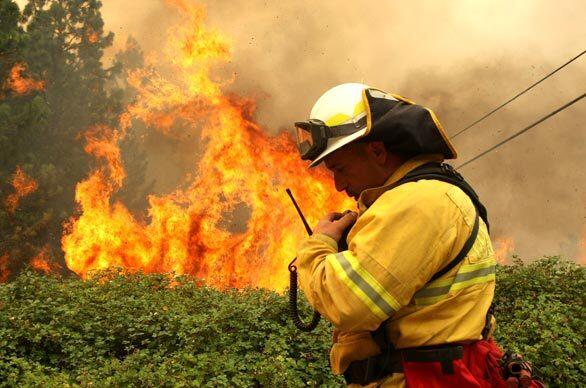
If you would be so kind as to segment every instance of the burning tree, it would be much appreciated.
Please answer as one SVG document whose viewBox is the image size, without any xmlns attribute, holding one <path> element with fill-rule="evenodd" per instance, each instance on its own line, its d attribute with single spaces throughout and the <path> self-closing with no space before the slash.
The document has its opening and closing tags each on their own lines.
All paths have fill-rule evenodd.
<svg viewBox="0 0 586 388">
<path fill-rule="evenodd" d="M 90 160 L 83 151 L 83 145 L 77 135 L 88 126 L 110 121 L 118 115 L 120 106 L 116 90 L 105 87 L 117 69 L 104 69 L 101 63 L 103 49 L 112 43 L 112 34 L 104 34 L 99 1 L 30 1 L 21 13 L 14 1 L 2 0 L 0 4 L 0 77 L 0 188 L 0 235 L 0 256 L 8 258 L 5 267 L 16 273 L 41 253 L 51 262 L 63 260 L 60 245 L 63 223 L 74 211 L 74 186 L 86 173 Z M 36 181 L 37 188 L 22 199 L 23 195 L 15 191 L 12 175 L 18 165 Z"/>
</svg>

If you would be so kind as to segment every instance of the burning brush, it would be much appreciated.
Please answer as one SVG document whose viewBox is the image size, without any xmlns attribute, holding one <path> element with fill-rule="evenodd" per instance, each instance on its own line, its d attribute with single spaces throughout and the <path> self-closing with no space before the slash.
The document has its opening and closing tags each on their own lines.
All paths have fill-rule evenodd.
<svg viewBox="0 0 586 388">
<path fill-rule="evenodd" d="M 211 67 L 229 61 L 230 48 L 225 38 L 204 26 L 205 13 L 203 8 L 188 1 L 175 0 L 168 3 L 180 12 L 182 23 L 170 30 L 164 57 L 129 75 L 129 82 L 136 88 L 137 97 L 122 116 L 118 128 L 96 127 L 86 134 L 86 151 L 99 160 L 99 167 L 77 185 L 76 198 L 82 214 L 69 220 L 62 241 L 67 266 L 84 278 L 93 271 L 119 266 L 128 271 L 191 274 L 216 287 L 262 287 L 282 291 L 287 284 L 286 260 L 294 255 L 295 247 L 304 235 L 284 193 L 285 185 L 295 191 L 307 193 L 300 200 L 300 206 L 314 211 L 309 216 L 310 222 L 317 222 L 316 216 L 326 211 L 353 206 L 353 201 L 334 191 L 327 173 L 320 169 L 302 175 L 297 173 L 308 166 L 298 158 L 292 137 L 287 132 L 274 137 L 268 136 L 253 118 L 255 103 L 249 99 L 225 94 L 222 89 L 231 81 L 212 79 Z M 205 151 L 186 189 L 179 189 L 168 195 L 149 195 L 148 221 L 140 221 L 120 202 L 113 202 L 112 197 L 124 184 L 125 172 L 121 160 L 119 146 L 133 121 L 142 122 L 152 129 L 168 135 L 178 122 L 199 128 L 200 141 L 205 144 Z M 234 232 L 227 228 L 225 218 L 243 205 L 250 211 L 244 231 Z M 173 79 L 164 77 L 158 67 L 173 67 Z M 324 203 L 330 204 L 333 209 L 322 209 Z"/>
</svg>

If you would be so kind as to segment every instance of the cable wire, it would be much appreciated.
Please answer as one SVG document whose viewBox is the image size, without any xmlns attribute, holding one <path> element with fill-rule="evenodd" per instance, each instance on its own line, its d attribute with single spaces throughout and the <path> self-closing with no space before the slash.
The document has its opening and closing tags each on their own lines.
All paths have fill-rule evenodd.
<svg viewBox="0 0 586 388">
<path fill-rule="evenodd" d="M 459 169 L 471 163 L 492 151 L 508 142 L 526 132 L 537 125 L 546 120 L 577 102 L 586 97 L 586 93 L 584 93 L 545 116 L 535 122 L 512 135 L 506 139 L 500 142 L 493 146 L 459 166 L 455 169 Z"/>
<path fill-rule="evenodd" d="M 450 139 L 453 139 L 466 131 L 490 116 L 499 110 L 530 90 L 556 73 L 576 60 L 586 53 L 586 49 L 580 53 L 536 82 L 531 85 L 510 99 L 486 114 L 477 120 L 450 137 Z"/>
</svg>

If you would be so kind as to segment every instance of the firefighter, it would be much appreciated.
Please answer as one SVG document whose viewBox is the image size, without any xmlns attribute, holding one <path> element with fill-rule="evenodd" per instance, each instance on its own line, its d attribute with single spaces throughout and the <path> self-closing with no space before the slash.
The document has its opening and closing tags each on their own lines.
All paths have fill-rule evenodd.
<svg viewBox="0 0 586 388">
<path fill-rule="evenodd" d="M 471 387 L 505 386 L 498 363 L 503 354 L 490 338 L 494 322 L 490 310 L 495 288 L 495 258 L 489 235 L 486 211 L 469 185 L 443 160 L 456 158 L 457 154 L 435 114 L 430 110 L 402 97 L 356 83 L 346 83 L 330 89 L 317 100 L 307 121 L 296 123 L 298 146 L 302 159 L 311 161 L 311 168 L 323 162 L 333 175 L 336 189 L 356 199 L 359 210 L 328 214 L 314 227 L 314 234 L 301 244 L 298 250 L 299 284 L 312 306 L 335 326 L 330 361 L 332 373 L 343 374 L 348 386 Z"/>
</svg>

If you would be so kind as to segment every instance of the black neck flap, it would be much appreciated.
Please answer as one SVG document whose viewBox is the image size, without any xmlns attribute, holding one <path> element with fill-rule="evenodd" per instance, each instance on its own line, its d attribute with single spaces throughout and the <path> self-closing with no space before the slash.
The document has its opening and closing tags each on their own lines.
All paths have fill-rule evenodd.
<svg viewBox="0 0 586 388">
<path fill-rule="evenodd" d="M 447 137 L 444 130 L 432 111 L 422 106 L 412 103 L 407 100 L 401 100 L 392 95 L 387 95 L 375 89 L 366 89 L 365 94 L 368 106 L 367 110 L 369 117 L 369 133 L 364 137 L 364 141 L 382 141 L 389 145 L 391 151 L 409 155 L 440 154 L 446 159 L 454 159 L 457 155 L 455 149 Z"/>
</svg>

